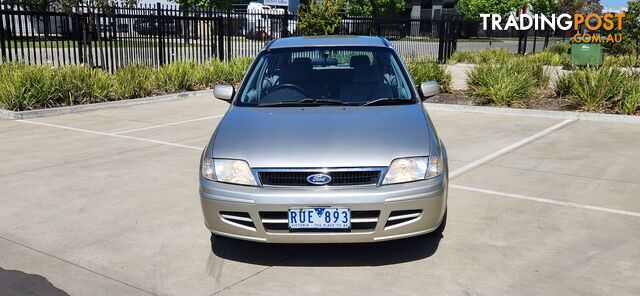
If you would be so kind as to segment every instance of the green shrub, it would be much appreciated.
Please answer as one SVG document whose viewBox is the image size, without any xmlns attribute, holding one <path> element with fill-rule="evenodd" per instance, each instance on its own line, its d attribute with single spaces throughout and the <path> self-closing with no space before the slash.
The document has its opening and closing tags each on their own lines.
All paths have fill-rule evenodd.
<svg viewBox="0 0 640 296">
<path fill-rule="evenodd" d="M 316 0 L 312 0 L 306 4 L 301 4 L 298 13 L 300 20 L 297 26 L 298 29 L 306 35 L 325 35 L 334 34 L 341 22 L 340 11 L 343 7 L 344 1 L 340 0 L 326 0 L 322 1 Z"/>
<path fill-rule="evenodd" d="M 156 71 L 152 68 L 141 65 L 134 64 L 132 65 L 128 65 L 116 71 L 114 75 L 114 94 L 116 99 L 128 99 L 147 96 L 151 95 L 156 86 L 155 83 L 155 77 Z"/>
<path fill-rule="evenodd" d="M 550 66 L 569 66 L 571 61 L 570 50 L 570 44 L 566 43 L 557 43 L 550 46 L 543 51 L 523 56 L 510 53 L 507 50 L 500 48 L 489 49 L 480 51 L 458 51 L 452 54 L 448 62 L 449 64 L 462 63 L 466 63 L 477 64 L 484 63 L 503 64 L 513 60 L 525 59 L 540 64 Z M 640 59 L 632 54 L 621 54 L 617 55 L 605 53 L 604 66 L 609 67 L 636 67 L 640 66 Z"/>
<path fill-rule="evenodd" d="M 568 44 L 556 44 L 551 46 L 550 46 L 544 51 L 524 56 L 519 55 L 508 52 L 506 49 L 498 48 L 490 49 L 479 51 L 458 51 L 452 54 L 448 62 L 451 64 L 460 63 L 465 63 L 478 64 L 482 63 L 503 64 L 515 60 L 519 60 L 523 59 L 544 65 L 555 66 L 562 66 L 570 64 L 570 55 L 567 53 L 568 49 Z"/>
<path fill-rule="evenodd" d="M 436 61 L 430 60 L 413 60 L 407 63 L 407 67 L 413 78 L 416 85 L 418 85 L 423 82 L 434 80 L 440 85 L 441 91 L 447 93 L 451 91 L 451 86 L 452 78 L 451 74 L 447 72 L 443 66 L 439 65 Z"/>
<path fill-rule="evenodd" d="M 471 95 L 482 103 L 491 103 L 502 106 L 524 105 L 526 100 L 533 96 L 537 84 L 536 79 L 521 63 L 508 63 L 506 64 L 481 64 L 469 72 L 467 83 L 469 87 Z"/>
<path fill-rule="evenodd" d="M 0 63 L 0 108 L 19 111 L 32 109 L 99 102 L 116 99 L 129 99 L 147 96 L 157 93 L 209 88 L 214 84 L 220 83 L 239 84 L 251 62 L 251 58 L 232 59 L 228 64 L 216 60 L 200 65 L 190 62 L 176 62 L 157 69 L 141 65 L 128 65 L 118 70 L 113 74 L 104 71 L 83 66 L 63 66 L 58 68 L 45 66 L 28 65 L 21 63 Z"/>
<path fill-rule="evenodd" d="M 477 54 L 477 52 L 469 51 L 455 51 L 450 57 L 448 61 L 450 64 L 461 63 L 467 63 L 474 64 L 478 63 Z"/>
<path fill-rule="evenodd" d="M 50 106 L 54 105 L 52 98 L 55 98 L 56 86 L 53 77 L 53 69 L 48 67 L 27 65 L 16 63 L 10 63 L 3 66 L 0 72 L 0 101 L 4 108 L 11 110 L 27 110 L 35 108 L 39 106 Z"/>
<path fill-rule="evenodd" d="M 632 115 L 636 114 L 640 109 L 640 78 L 636 77 L 630 81 L 626 90 L 623 95 L 623 96 L 618 104 L 618 112 L 623 114 Z"/>
<path fill-rule="evenodd" d="M 604 66 L 613 67 L 635 67 L 640 66 L 640 59 L 639 59 L 634 55 L 605 55 L 604 60 L 603 62 Z"/>
<path fill-rule="evenodd" d="M 536 82 L 536 87 L 544 88 L 548 85 L 550 78 L 549 72 L 545 68 L 544 64 L 534 60 L 520 59 L 515 59 L 510 62 L 514 67 L 521 69 L 523 71 L 532 75 Z"/>
<path fill-rule="evenodd" d="M 217 59 L 212 59 L 214 60 L 209 61 L 204 64 L 199 66 L 197 70 L 196 77 L 197 84 L 201 87 L 205 88 L 210 87 L 216 84 L 221 84 L 226 82 L 226 77 L 227 67 L 224 63 Z"/>
<path fill-rule="evenodd" d="M 218 60 L 213 60 L 201 65 L 198 65 L 194 76 L 196 84 L 198 88 L 208 88 L 216 84 L 231 84 L 238 86 L 249 67 L 253 59 L 251 58 L 239 58 L 237 59 L 233 59 L 226 64 Z"/>
<path fill-rule="evenodd" d="M 501 48 L 496 48 L 492 49 L 484 50 L 478 53 L 478 63 L 493 63 L 504 64 L 515 58 L 516 56 L 505 49 Z"/>
<path fill-rule="evenodd" d="M 109 98 L 112 87 L 112 80 L 109 74 L 100 70 L 96 70 L 83 66 L 66 66 L 58 68 L 20 64 L 4 64 L 0 69 L 0 100 L 3 107 L 12 110 L 24 110 L 37 108 L 105 101 Z"/>
<path fill-rule="evenodd" d="M 561 76 L 556 79 L 554 87 L 556 96 L 560 98 L 566 98 L 570 96 L 572 92 L 572 81 L 566 76 L 567 74 L 563 75 L 565 76 Z"/>
<path fill-rule="evenodd" d="M 479 51 L 458 51 L 452 54 L 449 60 L 450 63 L 466 63 L 479 64 L 483 63 L 496 64 L 504 64 L 509 62 L 515 59 L 520 59 L 523 57 L 518 55 L 511 53 L 507 50 L 503 48 L 492 48 Z"/>
<path fill-rule="evenodd" d="M 525 56 L 524 59 L 529 60 L 529 61 L 543 65 L 554 66 L 562 66 L 570 64 L 570 55 L 566 54 L 561 54 L 550 51 L 545 51 Z"/>
<path fill-rule="evenodd" d="M 544 53 L 545 52 L 561 55 L 568 54 L 570 53 L 570 49 L 571 45 L 568 43 L 558 43 L 550 45 L 545 49 Z"/>
<path fill-rule="evenodd" d="M 568 99 L 575 107 L 589 111 L 600 111 L 610 106 L 619 100 L 628 88 L 628 75 L 621 71 L 614 68 L 603 67 L 601 68 L 587 68 L 575 71 L 558 78 L 556 85 L 556 94 L 561 97 Z"/>
<path fill-rule="evenodd" d="M 18 101 L 18 96 L 19 82 L 13 70 L 15 67 L 14 63 L 4 63 L 0 65 L 0 107 L 4 109 L 15 110 L 17 106 L 21 105 Z"/>
<path fill-rule="evenodd" d="M 518 58 L 517 56 L 509 52 L 505 49 L 501 48 L 495 48 L 479 51 L 458 51 L 452 54 L 449 60 L 450 63 L 465 63 L 478 64 L 482 63 L 503 64 L 508 62 L 513 59 Z"/>
<path fill-rule="evenodd" d="M 13 63 L 0 64 L 0 104 L 4 109 L 13 110 L 23 110 L 25 106 L 29 106 L 30 102 L 25 102 L 25 98 L 23 95 L 23 82 L 20 74 L 21 69 Z"/>
<path fill-rule="evenodd" d="M 96 101 L 106 101 L 110 99 L 112 94 L 114 84 L 112 75 L 108 73 L 98 69 L 94 69 L 92 75 L 92 79 L 87 86 L 89 94 L 89 97 Z"/>
<path fill-rule="evenodd" d="M 55 75 L 54 79 L 56 88 L 54 97 L 52 99 L 66 105 L 74 105 L 86 97 L 85 92 L 85 87 L 86 81 L 90 79 L 90 68 L 86 66 L 74 67 L 76 66 L 64 66 L 55 70 Z"/>
<path fill-rule="evenodd" d="M 184 62 L 176 62 L 160 67 L 156 75 L 156 84 L 160 91 L 167 92 L 174 92 L 182 90 L 194 90 L 196 86 L 197 80 L 196 70 L 197 66 L 194 62 L 190 61 Z"/>
<path fill-rule="evenodd" d="M 54 105 L 53 99 L 56 92 L 56 87 L 54 77 L 54 72 L 52 68 L 44 66 L 30 66 L 21 71 L 21 78 L 24 82 L 23 87 L 23 92 L 27 102 L 30 102 L 27 108 L 31 109 L 35 105 L 46 105 L 50 106 Z"/>
<path fill-rule="evenodd" d="M 230 83 L 236 86 L 239 85 L 244 75 L 248 69 L 252 61 L 252 58 L 236 58 L 238 59 L 233 59 L 227 64 L 226 79 L 227 83 Z"/>
</svg>

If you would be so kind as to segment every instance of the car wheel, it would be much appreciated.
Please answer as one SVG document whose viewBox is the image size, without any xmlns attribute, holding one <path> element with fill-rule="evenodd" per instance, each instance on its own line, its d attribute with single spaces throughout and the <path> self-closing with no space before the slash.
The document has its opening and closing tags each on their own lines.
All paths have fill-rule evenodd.
<svg viewBox="0 0 640 296">
<path fill-rule="evenodd" d="M 436 236 L 442 235 L 442 234 L 444 231 L 446 226 L 447 216 L 447 211 L 445 211 L 442 221 L 438 228 L 429 234 L 429 235 Z"/>
</svg>

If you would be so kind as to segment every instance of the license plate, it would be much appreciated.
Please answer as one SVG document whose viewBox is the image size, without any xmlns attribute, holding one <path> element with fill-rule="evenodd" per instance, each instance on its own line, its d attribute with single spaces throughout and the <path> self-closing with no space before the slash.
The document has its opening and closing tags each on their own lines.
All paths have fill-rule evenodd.
<svg viewBox="0 0 640 296">
<path fill-rule="evenodd" d="M 289 229 L 351 229 L 351 224 L 350 209 L 346 208 L 297 208 L 295 209 L 289 209 L 288 214 L 288 223 Z"/>
</svg>

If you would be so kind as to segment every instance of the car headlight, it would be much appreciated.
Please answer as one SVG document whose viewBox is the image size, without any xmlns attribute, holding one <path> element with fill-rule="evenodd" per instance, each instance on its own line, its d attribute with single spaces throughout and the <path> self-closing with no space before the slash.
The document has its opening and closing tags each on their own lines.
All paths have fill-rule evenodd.
<svg viewBox="0 0 640 296">
<path fill-rule="evenodd" d="M 242 160 L 220 159 L 204 158 L 202 164 L 201 172 L 203 177 L 209 180 L 228 183 L 244 185 L 257 186 L 257 183 L 247 162 Z"/>
<path fill-rule="evenodd" d="M 439 176 L 443 170 L 443 166 L 441 157 L 435 156 L 428 157 L 424 157 L 402 158 L 394 160 L 391 164 L 382 183 L 384 185 L 409 182 L 433 178 Z"/>
</svg>

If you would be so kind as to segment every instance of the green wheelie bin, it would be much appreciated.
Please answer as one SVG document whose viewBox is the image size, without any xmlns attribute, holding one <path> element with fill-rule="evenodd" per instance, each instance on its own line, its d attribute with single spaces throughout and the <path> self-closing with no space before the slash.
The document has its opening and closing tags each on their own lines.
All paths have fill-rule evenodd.
<svg viewBox="0 0 640 296">
<path fill-rule="evenodd" d="M 588 66 L 598 66 L 602 65 L 603 61 L 603 49 L 601 44 L 597 43 L 571 43 L 571 64 L 575 65 Z"/>
</svg>

